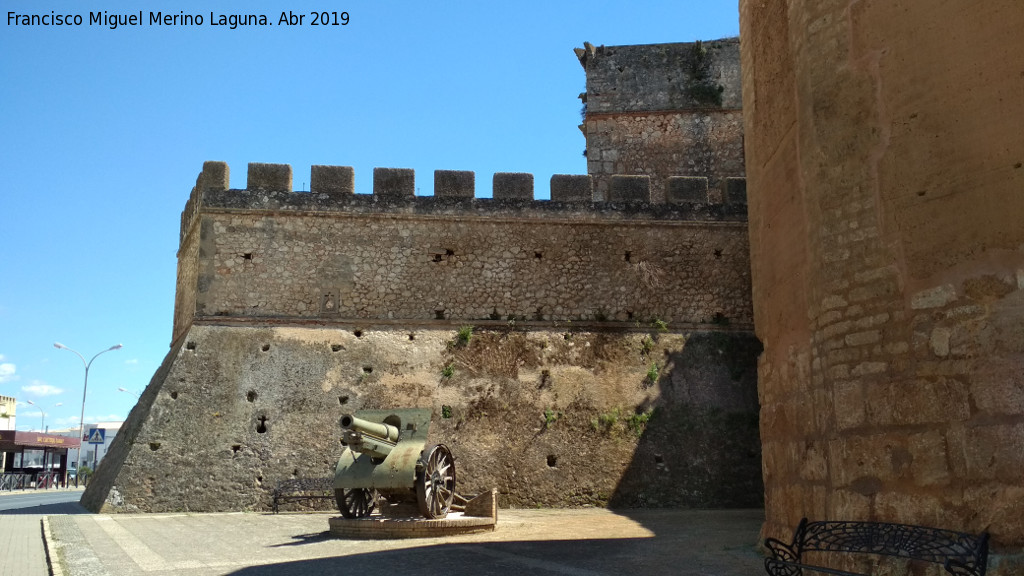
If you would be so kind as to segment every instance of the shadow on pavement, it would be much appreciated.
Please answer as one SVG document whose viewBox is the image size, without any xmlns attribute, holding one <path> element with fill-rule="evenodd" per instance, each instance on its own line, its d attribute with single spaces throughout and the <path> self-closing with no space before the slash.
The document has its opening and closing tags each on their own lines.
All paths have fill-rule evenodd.
<svg viewBox="0 0 1024 576">
<path fill-rule="evenodd" d="M 76 502 L 67 502 L 63 503 L 48 504 L 5 510 L 0 510 L 0 516 L 5 515 L 68 515 L 93 514 Z"/>
<path fill-rule="evenodd" d="M 330 531 L 322 531 L 324 532 L 297 535 L 291 537 L 296 541 L 272 546 L 271 548 L 296 546 L 320 542 L 332 539 Z"/>
<path fill-rule="evenodd" d="M 476 576 L 529 574 L 534 575 L 558 574 L 578 576 L 637 573 L 646 576 L 666 574 L 754 574 L 759 567 L 758 558 L 752 555 L 749 570 L 730 570 L 723 566 L 719 570 L 706 566 L 700 572 L 695 565 L 693 573 L 673 562 L 659 561 L 671 557 L 665 550 L 646 555 L 642 549 L 655 545 L 654 539 L 597 540 L 531 541 L 502 543 L 449 544 L 328 558 L 324 558 L 250 567 L 230 573 L 237 576 L 271 576 L 338 574 L 411 574 L 431 576 L 470 575 Z"/>
<path fill-rule="evenodd" d="M 346 574 L 407 574 L 447 576 L 460 575 L 488 576 L 529 574 L 533 576 L 555 575 L 588 576 L 615 574 L 652 576 L 665 575 L 720 576 L 758 574 L 763 571 L 763 560 L 753 545 L 731 545 L 705 540 L 695 542 L 686 537 L 612 538 L 571 540 L 572 534 L 565 534 L 565 540 L 533 540 L 509 542 L 479 542 L 430 545 L 341 556 L 249 567 L 229 573 L 234 576 L 270 576 Z M 301 537 L 326 538 L 323 533 Z"/>
</svg>

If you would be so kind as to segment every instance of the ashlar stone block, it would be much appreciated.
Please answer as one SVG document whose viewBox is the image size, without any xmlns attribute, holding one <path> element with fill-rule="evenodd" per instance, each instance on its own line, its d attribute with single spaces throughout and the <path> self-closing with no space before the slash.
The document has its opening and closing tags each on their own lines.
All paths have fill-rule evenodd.
<svg viewBox="0 0 1024 576">
<path fill-rule="evenodd" d="M 225 190 L 229 189 L 229 167 L 226 162 L 216 161 L 205 161 L 200 177 L 202 185 L 200 189 L 207 190 Z"/>
<path fill-rule="evenodd" d="M 534 179 L 533 174 L 527 173 L 495 173 L 493 177 L 492 189 L 494 199 L 534 200 Z"/>
<path fill-rule="evenodd" d="M 698 203 L 705 204 L 709 202 L 708 188 L 709 190 L 708 178 L 701 177 L 673 176 L 668 178 L 666 189 L 666 201 L 671 204 Z"/>
<path fill-rule="evenodd" d="M 475 195 L 475 171 L 434 170 L 434 197 L 460 198 L 473 198 Z"/>
<path fill-rule="evenodd" d="M 724 179 L 724 198 L 726 203 L 731 204 L 738 204 L 747 205 L 746 178 L 738 177 L 729 177 Z"/>
<path fill-rule="evenodd" d="M 638 203 L 651 202 L 650 177 L 646 175 L 613 175 L 611 178 L 611 184 L 608 201 L 613 202 Z"/>
<path fill-rule="evenodd" d="M 281 192 L 292 192 L 292 169 L 289 164 L 249 163 L 247 177 L 247 189 Z"/>
<path fill-rule="evenodd" d="M 331 196 L 345 196 L 354 194 L 354 167 L 342 166 L 335 166 L 313 165 L 311 169 L 310 189 L 311 193 L 325 193 Z"/>
<path fill-rule="evenodd" d="M 572 175 L 556 174 L 551 177 L 550 186 L 551 200 L 559 202 L 592 202 L 594 194 L 592 177 L 589 175 Z"/>
<path fill-rule="evenodd" d="M 393 198 L 407 198 L 415 196 L 415 172 L 413 169 L 395 168 L 374 168 L 373 185 L 373 194 L 377 196 Z"/>
</svg>

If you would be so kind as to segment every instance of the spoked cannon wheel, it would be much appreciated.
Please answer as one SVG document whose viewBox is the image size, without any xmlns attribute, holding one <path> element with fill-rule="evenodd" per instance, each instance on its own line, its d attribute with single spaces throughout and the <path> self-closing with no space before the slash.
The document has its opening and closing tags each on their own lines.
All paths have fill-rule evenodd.
<svg viewBox="0 0 1024 576">
<path fill-rule="evenodd" d="M 377 498 L 377 494 L 374 490 L 368 489 L 357 488 L 355 489 L 335 489 L 335 493 L 338 506 L 342 514 L 346 518 L 362 518 L 368 516 L 373 510 L 375 506 Z"/>
<path fill-rule="evenodd" d="M 425 448 L 420 459 L 420 466 L 417 466 L 416 487 L 417 499 L 420 511 L 423 516 L 431 519 L 444 518 L 447 514 L 452 503 L 455 492 L 455 484 L 456 478 L 454 457 L 446 446 L 439 444 Z"/>
</svg>

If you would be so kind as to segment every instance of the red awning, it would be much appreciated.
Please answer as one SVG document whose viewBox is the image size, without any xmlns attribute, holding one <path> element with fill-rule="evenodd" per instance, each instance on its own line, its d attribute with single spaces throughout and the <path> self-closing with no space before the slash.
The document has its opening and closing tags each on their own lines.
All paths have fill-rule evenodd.
<svg viewBox="0 0 1024 576">
<path fill-rule="evenodd" d="M 79 438 L 46 433 L 13 431 L 0 431 L 0 449 L 10 451 L 17 451 L 21 448 L 79 448 L 81 443 Z"/>
</svg>

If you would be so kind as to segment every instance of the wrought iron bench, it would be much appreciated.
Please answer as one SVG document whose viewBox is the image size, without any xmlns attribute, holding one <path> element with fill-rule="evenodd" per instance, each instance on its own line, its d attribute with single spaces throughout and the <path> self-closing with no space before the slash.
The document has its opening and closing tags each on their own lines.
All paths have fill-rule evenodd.
<svg viewBox="0 0 1024 576">
<path fill-rule="evenodd" d="M 273 512 L 278 514 L 279 504 L 289 502 L 324 499 L 328 499 L 333 502 L 335 497 L 333 484 L 334 480 L 333 476 L 320 478 L 298 478 L 279 482 L 272 492 L 273 498 Z"/>
<path fill-rule="evenodd" d="M 824 566 L 808 564 L 804 556 L 808 551 L 814 553 L 815 560 L 826 558 L 828 553 L 868 554 L 903 558 L 939 564 L 950 574 L 958 576 L 985 576 L 988 552 L 988 533 L 974 535 L 939 529 L 901 524 L 870 522 L 823 521 L 811 522 L 804 518 L 795 531 L 792 543 L 788 544 L 770 537 L 764 542 L 773 555 L 765 560 L 766 572 L 773 576 L 803 576 L 806 572 L 831 574 L 841 576 L 866 576 L 861 574 Z"/>
</svg>

